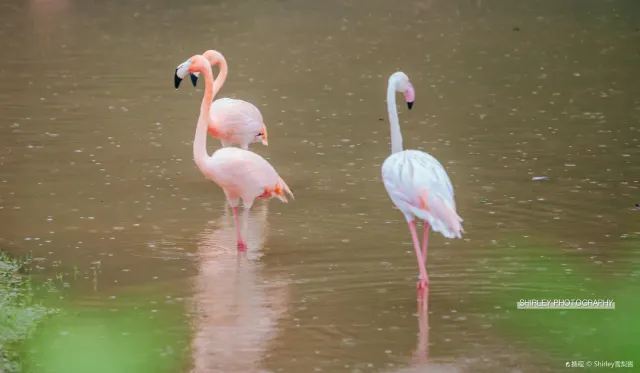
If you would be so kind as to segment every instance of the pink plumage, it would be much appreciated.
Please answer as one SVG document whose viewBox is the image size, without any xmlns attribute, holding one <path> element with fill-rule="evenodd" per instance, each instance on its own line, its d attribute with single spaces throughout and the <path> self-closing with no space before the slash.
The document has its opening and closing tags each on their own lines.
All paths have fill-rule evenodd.
<svg viewBox="0 0 640 373">
<path fill-rule="evenodd" d="M 208 126 L 208 132 L 211 136 L 220 140 L 223 147 L 228 147 L 235 144 L 246 150 L 252 142 L 259 142 L 268 147 L 268 133 L 260 111 L 255 105 L 243 100 L 228 98 L 221 98 L 214 101 L 211 105 Z M 218 76 L 213 83 L 213 97 L 215 97 L 224 84 L 228 74 L 228 65 L 224 56 L 219 52 L 215 50 L 208 50 L 203 53 L 203 57 L 209 62 L 211 66 L 219 66 L 220 72 Z M 194 86 L 195 86 L 199 75 L 198 72 L 191 73 Z"/>
<path fill-rule="evenodd" d="M 228 98 L 222 98 L 214 101 L 211 106 L 209 133 L 220 139 L 224 148 L 237 143 L 242 149 L 248 149 L 249 144 L 260 141 L 264 145 L 268 145 L 266 126 L 264 125 L 261 113 L 254 105 L 246 101 Z"/>
<path fill-rule="evenodd" d="M 231 201 L 239 199 L 250 201 L 260 198 L 278 198 L 283 202 L 287 203 L 286 193 L 293 197 L 289 188 L 270 163 L 255 153 L 232 147 L 217 149 L 206 162 L 207 176 L 224 189 L 228 199 Z"/>
<path fill-rule="evenodd" d="M 247 250 L 246 244 L 243 240 L 238 217 L 237 208 L 241 198 L 244 206 L 244 223 L 248 222 L 248 212 L 256 198 L 277 198 L 284 202 L 287 202 L 286 194 L 293 196 L 290 189 L 284 181 L 277 173 L 271 164 L 259 155 L 244 149 L 231 147 L 221 148 L 209 156 L 206 147 L 207 131 L 214 92 L 213 74 L 210 63 L 201 55 L 195 55 L 177 67 L 174 78 L 176 88 L 188 73 L 201 73 L 205 79 L 205 91 L 200 111 L 194 140 L 193 151 L 194 160 L 197 166 L 205 176 L 218 184 L 223 190 L 233 210 L 236 225 L 238 249 Z"/>
</svg>

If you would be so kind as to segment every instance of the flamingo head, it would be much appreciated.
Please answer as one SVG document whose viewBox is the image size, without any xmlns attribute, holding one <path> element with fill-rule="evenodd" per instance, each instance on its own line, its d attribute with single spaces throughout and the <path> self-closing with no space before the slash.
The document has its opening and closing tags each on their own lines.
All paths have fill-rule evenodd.
<svg viewBox="0 0 640 373">
<path fill-rule="evenodd" d="M 415 91 L 413 86 L 408 77 L 405 73 L 401 72 L 397 72 L 391 75 L 395 82 L 396 91 L 402 92 L 405 98 L 409 111 L 412 107 L 415 99 Z"/>
<path fill-rule="evenodd" d="M 210 66 L 207 61 L 203 56 L 199 55 L 194 55 L 189 59 L 178 66 L 175 71 L 174 78 L 174 85 L 177 90 L 181 82 L 188 73 L 194 86 L 196 85 L 200 70 Z"/>
<path fill-rule="evenodd" d="M 263 126 L 261 130 L 256 136 L 254 140 L 254 142 L 261 142 L 263 145 L 268 146 L 268 136 L 266 127 L 263 123 Z"/>
<path fill-rule="evenodd" d="M 219 52 L 215 50 L 207 50 L 201 55 L 209 62 L 212 67 L 217 65 L 226 64 L 226 61 L 223 55 Z M 200 72 L 194 72 L 190 74 L 190 78 L 194 87 L 196 87 Z"/>
</svg>

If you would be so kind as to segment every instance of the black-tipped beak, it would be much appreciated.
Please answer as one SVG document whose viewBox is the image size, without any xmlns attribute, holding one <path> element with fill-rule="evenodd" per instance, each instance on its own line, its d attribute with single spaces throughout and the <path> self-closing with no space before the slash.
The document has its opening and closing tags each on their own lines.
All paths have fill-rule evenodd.
<svg viewBox="0 0 640 373">
<path fill-rule="evenodd" d="M 411 110 L 413 106 L 413 103 L 415 102 L 407 102 L 408 109 Z"/>
<path fill-rule="evenodd" d="M 190 72 L 190 76 L 193 86 L 196 87 L 198 78 L 195 74 L 191 73 Z"/>
<path fill-rule="evenodd" d="M 182 80 L 177 74 L 178 69 L 177 68 L 174 74 L 174 85 L 175 89 L 179 89 L 178 88 Z"/>
</svg>

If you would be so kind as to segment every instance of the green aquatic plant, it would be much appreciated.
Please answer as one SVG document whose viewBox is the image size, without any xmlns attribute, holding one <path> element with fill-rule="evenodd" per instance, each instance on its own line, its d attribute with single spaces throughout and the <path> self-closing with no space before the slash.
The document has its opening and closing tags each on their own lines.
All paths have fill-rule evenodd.
<svg viewBox="0 0 640 373">
<path fill-rule="evenodd" d="M 478 301 L 490 317 L 492 326 L 513 341 L 521 341 L 527 346 L 543 352 L 546 357 L 554 360 L 611 361 L 634 361 L 640 365 L 640 274 L 640 239 L 629 239 L 622 242 L 619 248 L 607 254 L 608 259 L 600 261 L 579 252 L 564 251 L 560 248 L 548 245 L 513 243 L 502 248 L 502 255 L 490 261 L 488 267 L 491 273 L 490 288 L 498 290 Z M 517 309 L 517 303 L 522 300 L 542 300 L 591 299 L 613 300 L 616 309 Z"/>
<path fill-rule="evenodd" d="M 70 304 L 65 307 L 65 313 L 47 320 L 28 343 L 23 356 L 28 370 L 33 373 L 83 373 L 87 372 L 98 373 L 170 373 L 182 371 L 188 351 L 190 326 L 181 301 L 156 295 L 161 289 L 147 289 L 151 291 L 122 294 L 105 299 L 104 303 L 93 304 L 88 306 Z"/>
<path fill-rule="evenodd" d="M 90 307 L 80 307 L 59 296 L 59 286 L 65 286 L 65 278 L 60 272 L 53 274 L 53 278 L 36 285 L 29 274 L 31 258 L 19 260 L 0 252 L 0 373 L 88 372 L 97 373 L 128 372 L 137 373 L 152 372 L 156 373 L 181 371 L 179 365 L 184 363 L 185 346 L 189 346 L 189 323 L 183 312 L 183 302 L 164 296 L 157 296 L 152 292 L 121 294 L 105 303 Z M 49 301 L 55 301 L 61 310 L 48 307 L 35 300 L 42 300 L 44 295 L 53 292 L 57 293 Z M 77 277 L 78 270 L 75 266 L 74 273 Z"/>
<path fill-rule="evenodd" d="M 48 316 L 57 312 L 57 310 L 49 308 L 37 303 L 34 299 L 34 289 L 29 277 L 20 273 L 30 262 L 30 257 L 23 260 L 14 259 L 2 251 L 0 257 L 0 372 L 12 373 L 21 372 L 22 367 L 20 363 L 20 349 L 27 339 L 32 336 L 38 325 Z"/>
</svg>

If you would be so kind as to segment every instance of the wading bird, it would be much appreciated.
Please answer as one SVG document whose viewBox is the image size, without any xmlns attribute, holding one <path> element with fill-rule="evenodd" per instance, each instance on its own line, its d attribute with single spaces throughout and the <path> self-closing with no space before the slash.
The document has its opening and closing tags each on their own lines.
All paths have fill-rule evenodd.
<svg viewBox="0 0 640 373">
<path fill-rule="evenodd" d="M 180 81 L 189 73 L 201 73 L 205 80 L 205 91 L 201 106 L 194 139 L 193 150 L 194 161 L 202 173 L 222 188 L 233 210 L 237 234 L 237 246 L 239 250 L 246 250 L 247 246 L 243 240 L 238 219 L 237 207 L 241 198 L 244 206 L 243 220 L 246 225 L 248 218 L 248 213 L 254 201 L 259 198 L 270 199 L 275 197 L 286 203 L 287 199 L 285 193 L 289 194 L 293 198 L 291 190 L 269 162 L 260 156 L 250 151 L 233 147 L 220 148 L 209 157 L 206 146 L 208 120 L 210 113 L 211 103 L 214 96 L 213 87 L 213 75 L 210 63 L 201 55 L 194 55 L 176 68 L 174 79 L 177 87 Z"/>
<path fill-rule="evenodd" d="M 382 163 L 382 177 L 385 188 L 394 204 L 404 215 L 410 230 L 420 272 L 417 285 L 419 298 L 422 296 L 429 283 L 425 266 L 426 260 L 429 228 L 441 233 L 448 238 L 460 238 L 463 231 L 461 223 L 464 220 L 457 215 L 452 184 L 443 166 L 432 156 L 424 152 L 416 150 L 403 150 L 402 138 L 396 105 L 396 92 L 403 92 L 409 110 L 412 108 L 415 96 L 415 91 L 406 74 L 402 72 L 394 72 L 388 80 L 387 99 L 387 105 L 391 132 L 392 154 Z M 422 249 L 416 232 L 415 221 L 416 217 L 424 220 L 424 233 Z"/>
<path fill-rule="evenodd" d="M 236 144 L 246 151 L 251 143 L 259 142 L 268 147 L 268 138 L 266 126 L 263 122 L 262 114 L 257 107 L 246 101 L 229 98 L 221 98 L 214 101 L 211 105 L 208 127 L 208 131 L 211 136 L 220 140 L 223 147 L 227 147 Z M 228 66 L 225 58 L 220 52 L 213 50 L 208 50 L 202 55 L 208 60 L 212 67 L 218 64 L 220 73 L 213 83 L 213 96 L 215 97 L 225 82 L 228 74 Z M 190 78 L 195 88 L 200 73 L 190 73 Z M 178 88 L 181 80 L 175 80 L 175 88 Z"/>
</svg>

